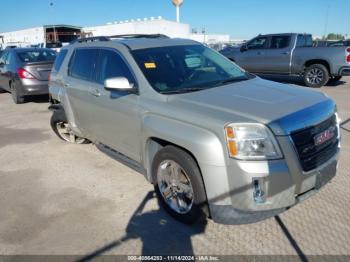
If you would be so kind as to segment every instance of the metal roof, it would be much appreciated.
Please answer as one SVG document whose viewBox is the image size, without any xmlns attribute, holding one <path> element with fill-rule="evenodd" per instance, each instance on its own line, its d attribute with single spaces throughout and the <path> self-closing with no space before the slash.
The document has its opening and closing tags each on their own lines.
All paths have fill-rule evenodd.
<svg viewBox="0 0 350 262">
<path fill-rule="evenodd" d="M 61 27 L 65 27 L 75 29 L 82 29 L 82 27 L 78 26 L 71 25 L 61 24 L 54 24 L 50 25 L 43 25 L 44 28 L 51 28 L 56 27 L 54 28 Z"/>
</svg>

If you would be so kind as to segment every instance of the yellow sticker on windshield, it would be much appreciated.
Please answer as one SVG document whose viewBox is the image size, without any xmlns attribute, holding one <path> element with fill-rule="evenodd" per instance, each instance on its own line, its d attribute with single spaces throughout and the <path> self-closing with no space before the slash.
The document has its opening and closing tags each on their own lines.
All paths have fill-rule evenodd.
<svg viewBox="0 0 350 262">
<path fill-rule="evenodd" d="M 156 64 L 152 62 L 150 63 L 144 63 L 145 67 L 145 68 L 149 69 L 153 69 L 156 68 Z"/>
</svg>

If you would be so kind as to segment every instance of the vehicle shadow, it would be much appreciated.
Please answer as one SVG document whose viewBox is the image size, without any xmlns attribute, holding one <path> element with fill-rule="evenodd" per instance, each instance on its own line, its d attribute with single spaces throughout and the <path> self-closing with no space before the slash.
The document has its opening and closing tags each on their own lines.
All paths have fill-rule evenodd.
<svg viewBox="0 0 350 262">
<path fill-rule="evenodd" d="M 259 75 L 259 77 L 260 77 L 267 80 L 278 82 L 290 84 L 300 85 L 301 86 L 305 86 L 302 77 L 296 76 L 285 76 L 277 75 L 279 76 L 273 75 Z M 338 81 L 333 83 L 330 83 L 326 84 L 326 86 L 331 87 L 336 87 L 341 86 L 346 84 L 346 82 L 341 80 Z"/>
<path fill-rule="evenodd" d="M 144 212 L 147 202 L 155 198 L 155 193 L 151 190 L 144 198 L 133 214 L 127 226 L 125 235 L 119 239 L 112 242 L 79 259 L 78 261 L 90 261 L 95 259 L 114 249 L 130 240 L 137 239 L 141 240 L 142 244 L 142 255 L 184 255 L 188 256 L 195 255 L 192 245 L 191 238 L 192 236 L 204 233 L 207 225 L 207 220 L 191 225 L 185 225 L 175 220 L 161 209 Z M 305 255 L 279 216 L 275 216 L 275 220 L 283 232 L 298 256 L 303 261 L 308 261 Z M 247 190 L 251 186 L 243 186 L 210 200 L 214 202 L 220 200 L 237 193 Z M 266 218 L 262 212 L 259 221 Z M 253 221 L 246 220 L 247 223 L 252 223 Z M 158 202 L 158 207 L 162 206 Z M 201 204 L 206 206 L 206 203 Z"/>
<path fill-rule="evenodd" d="M 26 96 L 25 99 L 25 103 L 48 103 L 49 101 L 49 96 L 47 95 L 38 95 L 34 96 Z"/>
<path fill-rule="evenodd" d="M 203 233 L 207 223 L 206 221 L 192 225 L 185 225 L 172 219 L 168 214 L 160 209 L 144 212 L 147 202 L 155 198 L 155 191 L 150 191 L 145 197 L 133 214 L 127 226 L 125 235 L 119 239 L 108 244 L 78 260 L 79 261 L 89 261 L 93 260 L 107 252 L 133 239 L 140 239 L 142 243 L 142 255 L 188 255 L 194 255 L 191 239 L 192 236 Z"/>
</svg>

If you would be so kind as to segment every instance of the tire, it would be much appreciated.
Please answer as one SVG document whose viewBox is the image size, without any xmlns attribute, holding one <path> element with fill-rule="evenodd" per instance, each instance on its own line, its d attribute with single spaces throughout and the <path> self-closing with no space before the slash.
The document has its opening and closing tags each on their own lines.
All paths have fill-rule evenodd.
<svg viewBox="0 0 350 262">
<path fill-rule="evenodd" d="M 65 114 L 63 110 L 56 110 L 58 111 L 54 111 L 52 116 L 51 117 L 50 124 L 52 129 L 58 137 L 62 140 L 66 142 L 77 144 L 87 144 L 91 143 L 88 139 L 76 136 L 70 130 L 68 122 Z M 66 131 L 63 130 L 66 129 Z"/>
<path fill-rule="evenodd" d="M 334 84 L 338 82 L 342 77 L 343 76 L 335 76 L 337 77 L 333 77 L 329 79 L 328 83 L 330 84 Z"/>
<path fill-rule="evenodd" d="M 24 97 L 25 96 L 21 96 L 18 94 L 18 90 L 16 86 L 16 84 L 15 86 L 12 82 L 10 85 L 11 95 L 13 100 L 15 104 L 23 104 L 25 100 Z"/>
<path fill-rule="evenodd" d="M 152 165 L 152 172 L 155 183 L 154 184 L 156 194 L 160 203 L 170 215 L 179 221 L 186 224 L 191 224 L 205 220 L 208 216 L 208 209 L 205 189 L 200 170 L 196 162 L 190 154 L 183 150 L 174 146 L 166 146 L 155 155 Z M 174 173 L 168 170 L 179 170 L 177 182 L 174 182 Z M 168 180 L 172 185 L 167 184 Z M 168 194 L 168 198 L 164 197 Z M 166 177 L 169 179 L 164 179 Z"/>
<path fill-rule="evenodd" d="M 324 65 L 320 64 L 313 64 L 306 68 L 305 72 L 304 73 L 304 82 L 306 86 L 314 88 L 318 88 L 324 86 L 328 82 L 330 77 L 329 74 L 328 70 Z"/>
</svg>

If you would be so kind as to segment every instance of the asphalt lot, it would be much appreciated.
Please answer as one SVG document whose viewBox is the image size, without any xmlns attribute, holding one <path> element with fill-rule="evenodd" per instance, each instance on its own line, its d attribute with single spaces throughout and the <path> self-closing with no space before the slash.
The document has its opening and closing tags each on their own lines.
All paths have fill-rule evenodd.
<svg viewBox="0 0 350 262">
<path fill-rule="evenodd" d="M 87 255 L 97 251 L 97 254 L 161 254 L 270 255 L 274 254 L 307 256 L 312 255 L 350 255 L 350 204 L 349 199 L 350 177 L 350 121 L 342 126 L 343 145 L 338 174 L 333 181 L 321 190 L 318 194 L 277 217 L 254 224 L 234 226 L 216 224 L 209 220 L 207 224 L 193 227 L 183 225 L 175 221 L 161 209 L 153 195 L 153 187 L 139 174 L 102 153 L 93 145 L 73 145 L 65 143 L 58 139 L 51 130 L 49 124 L 51 113 L 47 110 L 48 104 L 38 98 L 22 105 L 15 105 L 8 93 L 0 93 L 0 254 L 66 254 Z M 350 120 L 350 77 L 334 86 L 327 86 L 320 89 L 336 100 L 342 121 Z M 284 82 L 294 82 L 287 79 L 279 79 Z"/>
</svg>

